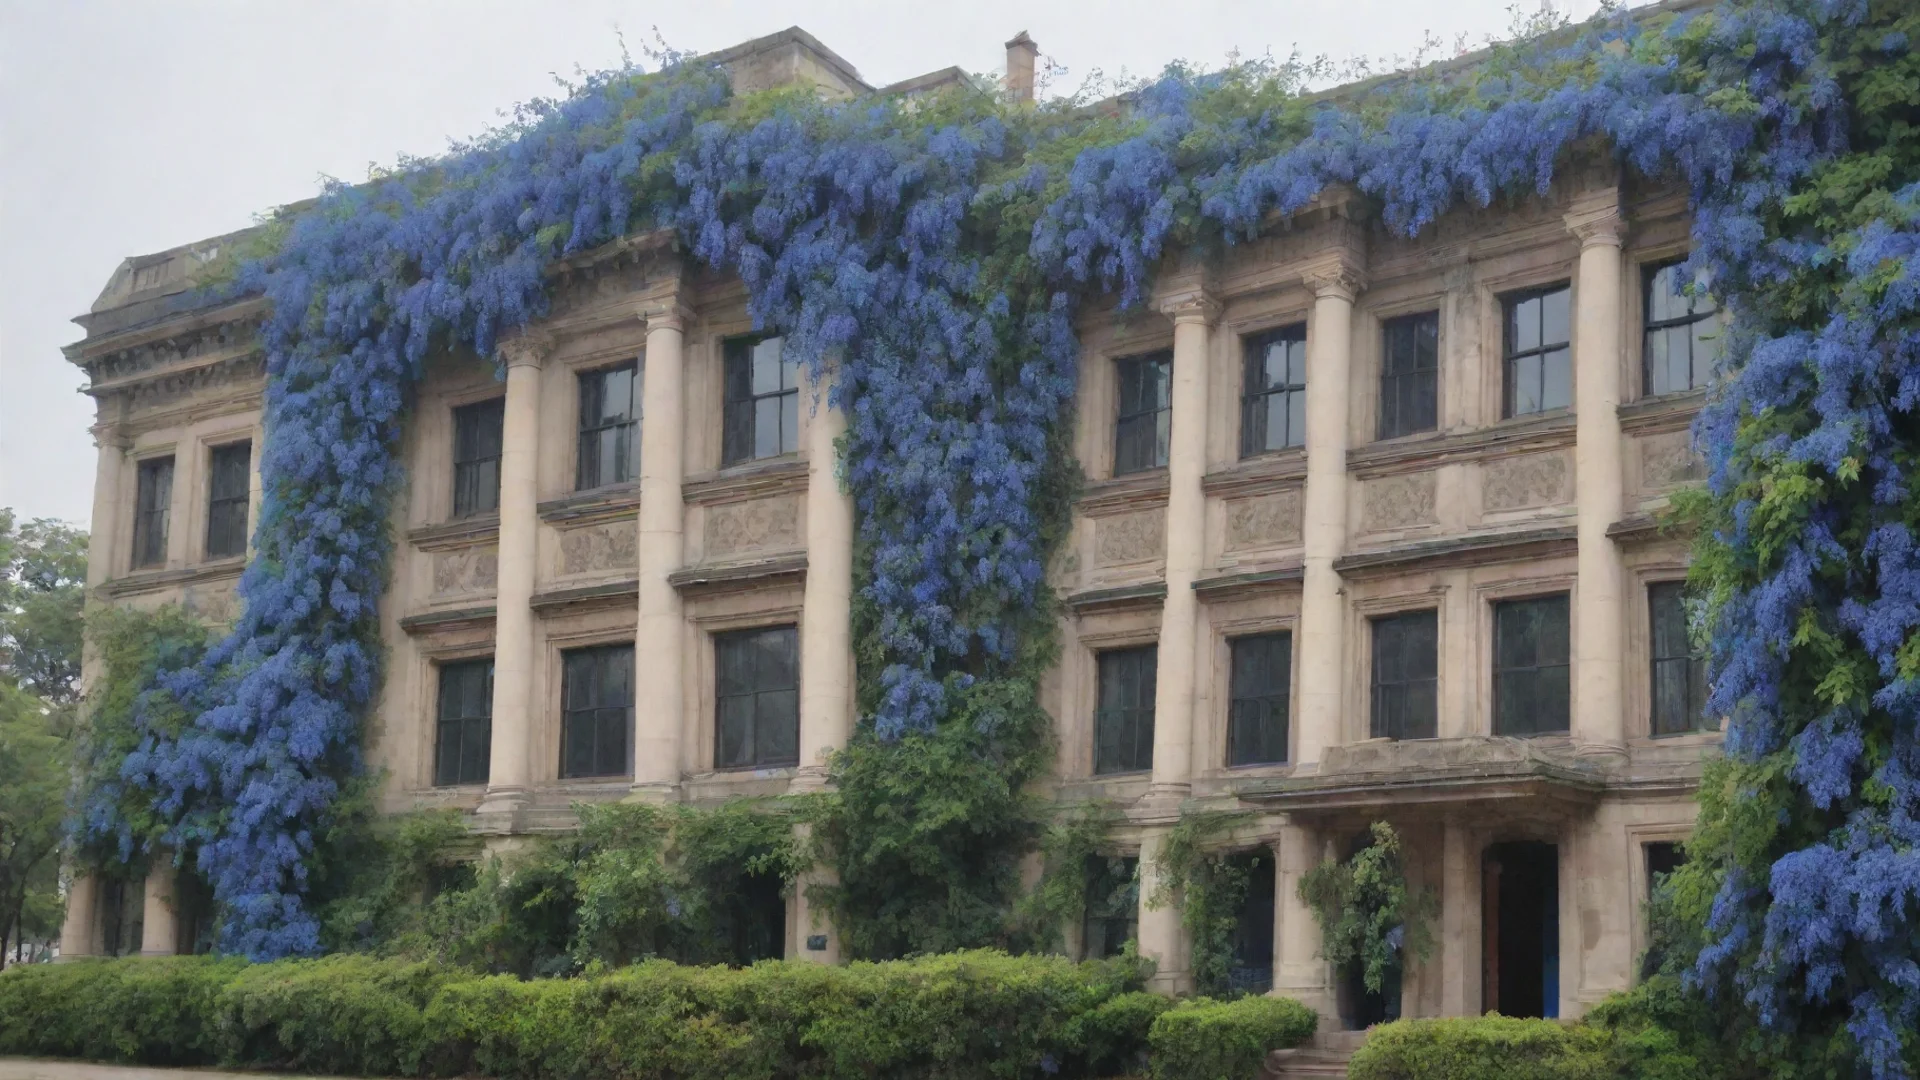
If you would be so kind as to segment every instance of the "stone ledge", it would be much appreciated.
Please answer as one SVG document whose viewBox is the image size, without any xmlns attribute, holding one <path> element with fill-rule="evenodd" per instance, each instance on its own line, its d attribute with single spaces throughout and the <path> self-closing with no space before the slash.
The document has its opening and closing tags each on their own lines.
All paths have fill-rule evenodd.
<svg viewBox="0 0 1920 1080">
<path fill-rule="evenodd" d="M 1372 479 L 1435 468 L 1441 465 L 1561 449 L 1575 445 L 1576 421 L 1571 411 L 1514 419 L 1467 431 L 1413 436 L 1370 444 L 1347 451 L 1347 468 L 1357 479 Z"/>
<path fill-rule="evenodd" d="M 1524 556 L 1543 556 L 1573 554 L 1577 544 L 1576 525 L 1463 535 L 1350 554 L 1334 561 L 1334 570 L 1344 576 L 1389 572 L 1417 565 L 1425 567 L 1484 565 Z"/>
<path fill-rule="evenodd" d="M 1167 469 L 1163 467 L 1123 477 L 1089 483 L 1083 490 L 1076 504 L 1076 510 L 1083 515 L 1094 516 L 1109 514 L 1131 509 L 1143 509 L 1164 506 L 1169 498 L 1170 481 Z"/>
<path fill-rule="evenodd" d="M 401 628 L 407 634 L 475 627 L 493 622 L 497 615 L 496 605 L 489 605 L 425 612 L 403 617 L 398 621 Z"/>
<path fill-rule="evenodd" d="M 802 553 L 753 560 L 688 567 L 668 575 L 669 585 L 684 593 L 745 588 L 804 578 L 807 568 L 807 556 Z"/>
<path fill-rule="evenodd" d="M 411 529 L 407 534 L 408 541 L 423 551 L 445 551 L 497 542 L 500 521 L 498 511 Z"/>
<path fill-rule="evenodd" d="M 793 455 L 784 455 L 778 458 L 738 465 L 687 479 L 683 486 L 683 501 L 693 506 L 765 497 L 774 495 L 804 493 L 807 487 L 809 471 L 807 460 Z"/>
<path fill-rule="evenodd" d="M 537 509 L 539 517 L 550 524 L 581 524 L 604 520 L 613 520 L 637 516 L 640 497 L 637 481 L 575 493 L 539 503 Z"/>
<path fill-rule="evenodd" d="M 1646 398 L 1617 406 L 1617 414 L 1623 435 L 1644 435 L 1686 430 L 1707 401 L 1707 390 L 1700 389 Z"/>
<path fill-rule="evenodd" d="M 1099 611 L 1109 611 L 1152 606 L 1163 602 L 1167 594 L 1167 586 L 1163 581 L 1142 584 L 1087 590 L 1063 597 L 1063 606 L 1077 614 L 1083 615 Z"/>
<path fill-rule="evenodd" d="M 95 590 L 100 597 L 111 599 L 160 591 L 165 589 L 239 578 L 248 564 L 248 556 L 236 556 L 179 569 L 139 570 L 102 582 Z"/>
<path fill-rule="evenodd" d="M 1291 811 L 1328 811 L 1394 805 L 1542 798 L 1572 805 L 1595 803 L 1607 786 L 1605 773 L 1576 760 L 1571 743 L 1496 736 L 1472 736 L 1463 738 L 1401 741 L 1375 740 L 1329 748 L 1317 773 L 1247 783 L 1237 792 L 1242 800 Z"/>
<path fill-rule="evenodd" d="M 1205 475 L 1202 480 L 1202 490 L 1208 497 L 1232 497 L 1267 493 L 1301 487 L 1304 483 L 1307 472 L 1305 448 L 1296 448 L 1263 455 Z"/>
<path fill-rule="evenodd" d="M 561 608 L 591 606 L 613 606 L 623 601 L 637 607 L 639 590 L 637 577 L 622 580 L 539 592 L 530 597 L 529 605 L 535 613 L 545 614 Z"/>
<path fill-rule="evenodd" d="M 1297 587 L 1304 581 L 1304 566 L 1292 564 L 1219 573 L 1196 578 L 1190 586 L 1203 600 L 1229 599 L 1256 592 Z"/>
</svg>

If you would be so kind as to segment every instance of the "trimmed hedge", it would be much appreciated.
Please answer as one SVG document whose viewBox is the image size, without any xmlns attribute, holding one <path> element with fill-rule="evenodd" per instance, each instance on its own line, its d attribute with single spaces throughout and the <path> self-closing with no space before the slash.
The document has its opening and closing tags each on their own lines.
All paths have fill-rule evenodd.
<svg viewBox="0 0 1920 1080">
<path fill-rule="evenodd" d="M 1402 1020 L 1374 1027 L 1349 1064 L 1349 1080 L 1608 1080 L 1622 1075 L 1610 1053 L 1607 1033 L 1587 1026 L 1563 1024 L 1557 1021 L 1488 1015 L 1476 1018 Z"/>
<path fill-rule="evenodd" d="M 1270 997 L 1248 997 L 1226 1002 L 1197 999 L 1185 1001 L 1163 1012 L 1153 1021 L 1149 1036 L 1152 1076 L 1157 1080 L 1251 1080 L 1259 1076 L 1268 1051 L 1298 1046 L 1314 1033 L 1319 1018 L 1314 1011 L 1294 1000 Z"/>
<path fill-rule="evenodd" d="M 92 960 L 11 969 L 0 975 L 0 1055 L 62 1057 L 154 1065 L 239 1067 L 368 1076 L 444 1077 L 477 1075 L 514 1080 L 629 1078 L 941 1077 L 1110 1076 L 1144 1069 L 1151 1030 L 1156 1078 L 1200 1080 L 1249 1075 L 1239 1064 L 1311 1034 L 1314 1014 L 1297 1003 L 1272 999 L 1175 1004 L 1140 989 L 1143 971 L 1134 961 L 1075 964 L 1062 958 L 971 951 L 904 961 L 833 966 L 772 961 L 741 969 L 683 966 L 660 960 L 574 978 L 527 980 L 423 963 L 353 954 L 261 964 L 201 957 Z"/>
</svg>

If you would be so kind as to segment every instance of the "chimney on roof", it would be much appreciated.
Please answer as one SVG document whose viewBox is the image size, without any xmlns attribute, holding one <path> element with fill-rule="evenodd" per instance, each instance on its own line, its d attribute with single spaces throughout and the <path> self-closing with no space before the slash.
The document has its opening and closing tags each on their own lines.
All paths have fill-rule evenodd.
<svg viewBox="0 0 1920 1080">
<path fill-rule="evenodd" d="M 1005 44 L 1006 52 L 1006 89 L 1011 100 L 1018 103 L 1032 103 L 1035 93 L 1035 74 L 1038 46 L 1024 29 Z"/>
</svg>

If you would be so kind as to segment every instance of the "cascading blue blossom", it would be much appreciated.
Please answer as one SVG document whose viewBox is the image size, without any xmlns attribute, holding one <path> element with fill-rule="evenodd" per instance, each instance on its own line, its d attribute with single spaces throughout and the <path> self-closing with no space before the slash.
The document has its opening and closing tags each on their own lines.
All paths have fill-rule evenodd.
<svg viewBox="0 0 1920 1080">
<path fill-rule="evenodd" d="M 1920 370 L 1912 187 L 1894 214 L 1844 237 L 1780 233 L 1768 226 L 1783 200 L 1847 147 L 1847 101 L 1822 52 L 1823 34 L 1867 17 L 1867 0 L 1755 0 L 1696 15 L 1608 15 L 1556 45 L 1510 49 L 1477 69 L 1409 77 L 1353 101 L 1246 95 L 1246 71 L 1204 77 L 1179 68 L 1110 109 L 1028 112 L 981 98 L 926 107 L 788 96 L 751 110 L 734 109 L 724 73 L 687 60 L 643 79 L 628 71 L 596 78 L 562 101 L 531 106 L 505 131 L 367 185 L 330 187 L 313 207 L 285 217 L 276 251 L 244 267 L 239 286 L 268 298 L 265 497 L 239 625 L 201 664 L 163 676 L 162 687 L 199 717 L 184 737 L 152 736 L 122 769 L 176 825 L 172 841 L 195 849 L 227 917 L 222 947 L 262 958 L 317 950 L 317 926 L 302 904 L 305 867 L 342 785 L 359 772 L 360 726 L 380 675 L 376 610 L 390 555 L 390 501 L 401 480 L 396 451 L 412 388 L 430 351 L 455 347 L 483 356 L 546 309 L 546 265 L 639 228 L 672 228 L 690 255 L 747 283 L 751 313 L 817 373 L 836 371 L 834 405 L 849 414 L 844 475 L 857 505 L 862 581 L 882 654 L 868 722 L 886 739 L 937 728 L 978 678 L 1010 669 L 1034 595 L 1046 590 L 1045 492 L 1067 441 L 1082 302 L 1101 293 L 1140 303 L 1169 254 L 1242 242 L 1341 183 L 1374 201 L 1387 228 L 1413 236 L 1451 210 L 1543 194 L 1575 145 L 1606 145 L 1629 170 L 1687 188 L 1694 215 L 1694 259 L 1735 317 L 1725 388 L 1699 423 L 1715 494 L 1730 498 L 1758 460 L 1782 459 L 1869 479 L 1878 504 L 1902 506 Z M 1714 706 L 1732 716 L 1731 753 L 1756 758 L 1792 744 L 1795 781 L 1819 807 L 1838 805 L 1869 784 L 1895 793 L 1772 867 L 1770 880 L 1728 874 L 1700 964 L 1703 982 L 1732 965 L 1745 998 L 1769 1024 L 1845 992 L 1855 1040 L 1876 1076 L 1895 1076 L 1920 1003 L 1920 968 L 1914 967 L 1916 702 L 1908 643 L 1920 621 L 1920 569 L 1909 524 L 1890 519 L 1864 539 L 1817 511 L 1754 587 L 1729 596 L 1716 623 Z M 1792 717 L 1780 698 L 1782 664 L 1835 559 L 1858 568 L 1834 617 L 1879 663 L 1876 715 L 1896 718 L 1885 758 L 1865 764 L 1860 707 Z M 1768 331 L 1742 300 L 1836 260 L 1861 282 L 1818 331 Z M 1809 422 L 1758 442 L 1740 437 L 1754 413 L 1807 407 Z M 1844 949 L 1866 949 L 1879 981 L 1838 983 Z M 1044 164 L 1048 144 L 1096 132 L 1066 166 Z M 96 837 L 124 831 L 98 799 L 85 822 Z"/>
</svg>

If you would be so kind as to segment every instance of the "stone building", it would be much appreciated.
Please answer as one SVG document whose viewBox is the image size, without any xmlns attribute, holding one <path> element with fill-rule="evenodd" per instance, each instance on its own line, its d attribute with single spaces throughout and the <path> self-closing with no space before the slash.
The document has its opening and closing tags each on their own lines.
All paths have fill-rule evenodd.
<svg viewBox="0 0 1920 1080">
<path fill-rule="evenodd" d="M 1060 750 L 1048 788 L 1062 804 L 1103 801 L 1125 812 L 1113 842 L 1146 879 L 1069 932 L 1073 948 L 1100 953 L 1135 935 L 1170 990 L 1191 979 L 1178 910 L 1134 904 L 1152 890 L 1153 854 L 1184 808 L 1253 810 L 1228 840 L 1255 871 L 1233 974 L 1357 1024 L 1385 1015 L 1574 1014 L 1634 980 L 1650 876 L 1672 864 L 1717 727 L 1701 723 L 1702 667 L 1689 653 L 1679 590 L 1687 545 L 1657 530 L 1652 512 L 1701 473 L 1686 430 L 1700 404 L 1718 316 L 1670 287 L 1689 235 L 1684 197 L 1576 165 L 1545 198 L 1449 216 L 1414 241 L 1393 238 L 1342 191 L 1214 265 L 1172 268 L 1148 312 L 1086 315 L 1075 450 L 1089 478 L 1054 582 L 1064 601 L 1063 661 L 1044 687 Z M 438 360 L 421 385 L 404 451 L 410 485 L 395 507 L 396 552 L 382 619 L 391 660 L 369 743 L 387 807 L 455 806 L 496 839 L 570 827 L 575 802 L 646 797 L 704 802 L 815 789 L 854 721 L 849 622 L 852 510 L 834 475 L 831 450 L 841 425 L 772 338 L 754 336 L 741 283 L 700 271 L 659 235 L 635 236 L 552 267 L 552 316 L 504 346 L 505 381 L 472 357 Z M 92 593 L 111 605 L 180 602 L 213 622 L 231 618 L 258 491 L 262 362 L 249 329 L 258 300 L 206 307 L 188 283 L 231 236 L 126 260 L 81 323 L 87 336 L 67 350 L 98 404 Z M 1438 948 L 1384 998 L 1369 998 L 1318 956 L 1318 930 L 1294 885 L 1378 819 L 1400 829 L 1412 879 L 1438 896 Z M 194 904 L 166 870 L 141 883 L 76 882 L 66 954 L 190 949 Z M 832 96 L 919 92 L 968 78 L 954 68 L 876 91 L 818 41 L 796 28 L 720 53 L 743 88 L 799 81 Z M 834 960 L 838 940 L 800 895 L 775 914 L 785 955 Z M 1010 88 L 1031 95 L 1034 44 L 1009 42 Z"/>
</svg>

